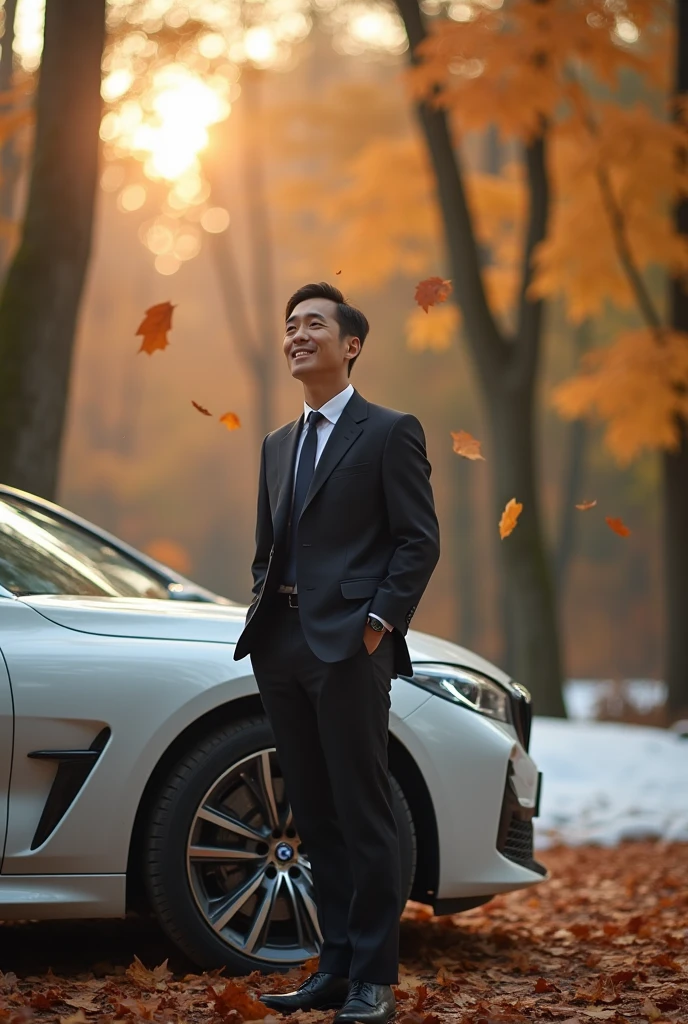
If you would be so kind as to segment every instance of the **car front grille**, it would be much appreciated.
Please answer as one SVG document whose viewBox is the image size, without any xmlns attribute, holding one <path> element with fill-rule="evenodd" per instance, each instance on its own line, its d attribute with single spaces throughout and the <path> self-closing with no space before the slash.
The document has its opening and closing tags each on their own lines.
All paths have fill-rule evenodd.
<svg viewBox="0 0 688 1024">
<path fill-rule="evenodd" d="M 509 826 L 503 848 L 500 852 L 509 859 L 520 864 L 529 865 L 533 858 L 533 828 L 532 821 L 521 821 L 512 816 Z"/>
</svg>

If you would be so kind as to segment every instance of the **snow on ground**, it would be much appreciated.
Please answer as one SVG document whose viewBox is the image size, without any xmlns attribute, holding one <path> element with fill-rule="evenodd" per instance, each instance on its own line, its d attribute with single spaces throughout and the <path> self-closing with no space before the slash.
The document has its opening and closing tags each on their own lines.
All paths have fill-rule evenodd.
<svg viewBox="0 0 688 1024">
<path fill-rule="evenodd" d="M 539 817 L 535 821 L 536 846 L 541 849 L 558 842 L 570 844 L 592 843 L 611 846 L 625 839 L 659 838 L 688 841 L 688 738 L 661 729 L 617 723 L 543 718 L 534 717 L 530 751 L 543 776 Z"/>
</svg>

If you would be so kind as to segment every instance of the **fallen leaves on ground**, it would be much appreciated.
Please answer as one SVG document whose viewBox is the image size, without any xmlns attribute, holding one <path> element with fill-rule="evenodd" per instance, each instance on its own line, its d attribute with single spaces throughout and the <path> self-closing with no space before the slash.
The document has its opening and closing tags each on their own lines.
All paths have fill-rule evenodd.
<svg viewBox="0 0 688 1024">
<path fill-rule="evenodd" d="M 605 517 L 605 520 L 610 529 L 622 537 L 626 537 L 630 535 L 631 531 L 623 522 L 620 518 Z"/>
<path fill-rule="evenodd" d="M 418 283 L 416 287 L 415 296 L 416 301 L 427 313 L 430 306 L 445 302 L 452 292 L 452 285 L 450 280 L 445 280 L 437 276 L 433 276 Z"/>
<path fill-rule="evenodd" d="M 557 848 L 538 855 L 551 871 L 551 879 L 534 888 L 501 895 L 486 905 L 466 913 L 436 918 L 425 904 L 408 903 L 401 924 L 400 967 L 395 1024 L 644 1024 L 685 1024 L 688 1020 L 688 844 L 639 842 L 615 848 Z M 223 970 L 172 974 L 161 939 L 160 961 L 147 964 L 135 956 L 129 967 L 91 962 L 98 954 L 92 946 L 75 941 L 69 966 L 56 922 L 8 924 L 0 928 L 0 1023 L 5 1024 L 136 1024 L 238 1024 L 263 1018 L 270 1024 L 283 1021 L 256 1002 L 260 992 L 291 990 L 318 966 L 316 958 L 287 973 L 228 978 Z M 64 974 L 36 972 L 33 963 L 40 935 L 53 936 L 56 962 L 66 969 Z M 313 1011 L 292 1016 L 293 1024 L 330 1024 L 334 1013 Z M 103 937 L 114 924 L 97 922 L 101 953 Z M 18 950 L 24 941 L 26 951 L 22 962 Z M 140 927 L 131 934 L 140 942 Z M 62 925 L 65 935 L 73 925 Z"/>
<path fill-rule="evenodd" d="M 499 530 L 501 539 L 506 539 L 513 531 L 524 506 L 512 498 L 506 505 L 501 517 L 499 524 Z"/>
<path fill-rule="evenodd" d="M 472 436 L 469 432 L 461 430 L 462 431 L 450 431 L 453 444 L 453 451 L 457 454 L 469 460 L 484 460 L 481 450 L 481 442 Z"/>
<path fill-rule="evenodd" d="M 157 350 L 164 350 L 169 344 L 167 333 L 172 327 L 172 312 L 175 306 L 168 301 L 149 307 L 145 312 L 145 316 L 134 335 L 143 337 L 139 352 L 145 352 L 150 355 Z"/>
</svg>

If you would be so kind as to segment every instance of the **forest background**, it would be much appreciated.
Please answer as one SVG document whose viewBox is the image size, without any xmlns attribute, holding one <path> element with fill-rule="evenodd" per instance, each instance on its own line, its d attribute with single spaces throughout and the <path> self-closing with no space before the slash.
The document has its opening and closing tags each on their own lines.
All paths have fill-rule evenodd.
<svg viewBox="0 0 688 1024">
<path fill-rule="evenodd" d="M 416 154 L 423 148 L 407 75 L 408 47 L 393 8 L 371 3 L 330 5 L 278 49 L 254 32 L 241 55 L 218 64 L 214 31 L 190 32 L 197 5 L 164 1 L 110 4 L 110 38 L 105 50 L 100 163 L 92 255 L 80 310 L 56 500 L 220 593 L 245 603 L 249 598 L 259 446 L 265 432 L 299 415 L 302 395 L 281 354 L 281 310 L 288 295 L 306 280 L 331 280 L 366 312 L 373 328 L 351 380 L 368 400 L 415 413 L 424 425 L 442 534 L 442 555 L 413 626 L 456 641 L 503 665 L 509 661 L 500 547 L 513 539 L 500 539 L 489 463 L 496 455 L 462 319 L 451 302 L 423 313 L 414 302 L 414 285 L 430 273 L 451 279 L 430 177 Z M 604 427 L 562 420 L 552 404 L 555 386 L 576 372 L 583 352 L 638 324 L 637 314 L 606 301 L 575 323 L 564 300 L 550 297 L 545 313 L 544 343 L 536 388 L 535 444 L 544 530 L 551 559 L 566 678 L 662 678 L 665 608 L 661 550 L 661 454 L 641 450 L 622 466 L 604 442 Z M 157 39 L 159 67 L 194 36 L 197 56 L 185 63 L 197 77 L 225 75 L 227 113 L 208 125 L 208 144 L 162 174 L 123 144 L 123 103 L 151 85 L 124 81 L 113 54 L 131 31 Z M 502 137 L 489 117 L 461 132 L 461 151 L 468 169 L 490 185 L 477 199 L 506 228 L 501 243 L 508 253 L 519 230 L 515 141 Z M 146 308 L 168 300 L 175 305 L 169 348 L 151 355 L 140 352 L 135 332 Z M 615 101 L 622 110 L 641 99 L 661 114 L 673 85 L 623 69 Z M 458 27 L 502 3 L 421 4 L 429 19 L 440 11 Z M 484 462 L 463 460 L 453 450 L 451 433 L 462 429 L 483 440 Z M 30 86 L 39 57 L 28 33 L 15 41 L 21 81 Z M 16 167 L 30 161 L 32 127 L 27 125 L 10 137 Z M 193 408 L 192 400 L 217 413 L 232 409 L 241 428 L 228 431 Z M 631 27 L 616 42 L 627 53 L 642 42 L 618 2 L 618 23 Z M 8 222 L 20 225 L 25 182 L 19 172 Z M 632 533 L 623 538 L 608 528 L 604 515 L 622 518 Z M 666 282 L 650 267 L 649 288 L 659 295 Z M 5 268 L 19 235 L 6 230 Z M 598 509 L 574 513 L 575 502 L 597 500 Z M 163 196 L 181 182 L 176 211 Z M 32 3 L 34 34 L 40 36 L 40 4 Z M 140 20 L 125 25 L 120 16 L 125 7 Z M 674 51 L 669 39 L 663 61 L 670 66 Z M 249 352 L 260 350 L 259 374 Z"/>
</svg>

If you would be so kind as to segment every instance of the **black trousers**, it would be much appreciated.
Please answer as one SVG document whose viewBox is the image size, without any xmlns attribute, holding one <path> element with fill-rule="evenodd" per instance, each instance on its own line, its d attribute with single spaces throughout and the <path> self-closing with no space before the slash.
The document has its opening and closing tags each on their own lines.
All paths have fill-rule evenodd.
<svg viewBox="0 0 688 1024">
<path fill-rule="evenodd" d="M 327 664 L 314 655 L 305 640 L 297 609 L 289 609 L 286 599 L 277 596 L 259 648 L 250 655 L 261 698 L 275 736 L 277 750 L 295 823 L 311 863 L 320 928 L 323 936 L 319 970 L 381 984 L 398 983 L 399 918 L 402 910 L 398 835 L 392 810 L 387 751 L 393 648 L 392 634 L 386 633 L 371 656 L 363 644 L 352 658 Z"/>
</svg>

